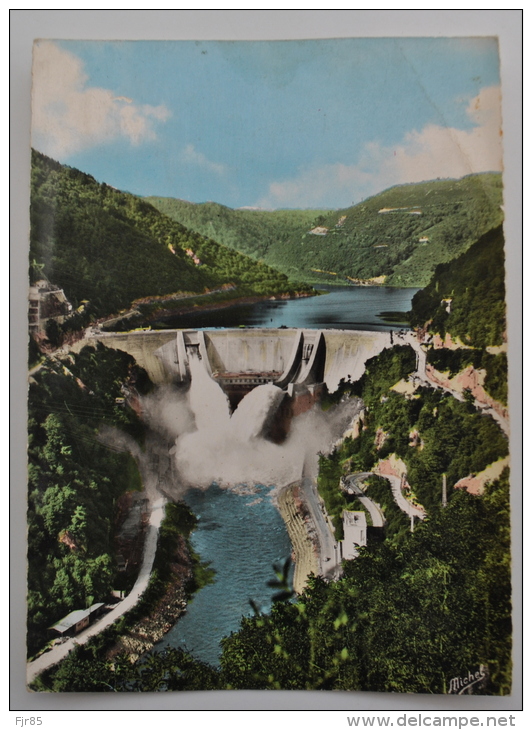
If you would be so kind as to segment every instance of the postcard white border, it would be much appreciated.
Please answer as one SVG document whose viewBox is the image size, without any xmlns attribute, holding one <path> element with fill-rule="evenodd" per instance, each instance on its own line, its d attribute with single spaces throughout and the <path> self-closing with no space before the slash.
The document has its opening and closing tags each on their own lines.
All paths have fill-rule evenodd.
<svg viewBox="0 0 532 730">
<path fill-rule="evenodd" d="M 520 496 L 522 443 L 521 438 L 522 243 L 522 12 L 516 10 L 138 10 L 11 10 L 10 50 L 11 78 L 11 295 L 11 334 L 12 460 L 11 483 L 11 604 L 10 709 L 34 713 L 47 710 L 343 710 L 351 713 L 361 711 L 447 711 L 466 710 L 519 711 L 522 707 L 521 602 L 522 529 Z M 507 271 L 509 305 L 511 449 L 512 458 L 514 571 L 515 647 L 514 689 L 511 697 L 463 697 L 346 692 L 197 692 L 134 696 L 90 695 L 39 695 L 26 693 L 24 657 L 25 613 L 25 515 L 26 468 L 25 463 L 26 425 L 25 419 L 26 379 L 26 306 L 30 153 L 29 141 L 30 113 L 31 53 L 33 38 L 179 40 L 244 40 L 318 38 L 322 37 L 399 36 L 447 36 L 498 35 L 500 40 L 505 160 L 504 187 L 506 213 Z"/>
</svg>

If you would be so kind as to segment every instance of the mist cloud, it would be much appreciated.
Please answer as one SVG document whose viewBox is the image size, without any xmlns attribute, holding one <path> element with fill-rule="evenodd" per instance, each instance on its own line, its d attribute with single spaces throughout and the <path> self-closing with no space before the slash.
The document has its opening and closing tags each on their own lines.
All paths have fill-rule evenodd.
<svg viewBox="0 0 532 730">
<path fill-rule="evenodd" d="M 357 399 L 351 399 L 325 412 L 318 406 L 293 419 L 288 436 L 282 445 L 274 443 L 263 436 L 285 395 L 284 391 L 271 384 L 258 386 L 244 397 L 232 415 L 225 392 L 210 378 L 200 361 L 192 359 L 191 363 L 192 379 L 190 389 L 186 392 L 177 388 L 165 387 L 142 399 L 142 416 L 155 438 L 149 439 L 150 447 L 165 451 L 172 460 L 172 484 L 165 487 L 174 498 L 181 498 L 189 487 L 205 489 L 215 482 L 224 487 L 240 488 L 244 485 L 264 484 L 281 487 L 301 478 L 303 474 L 316 476 L 319 453 L 329 453 L 334 444 L 350 425 L 361 404 Z"/>
</svg>

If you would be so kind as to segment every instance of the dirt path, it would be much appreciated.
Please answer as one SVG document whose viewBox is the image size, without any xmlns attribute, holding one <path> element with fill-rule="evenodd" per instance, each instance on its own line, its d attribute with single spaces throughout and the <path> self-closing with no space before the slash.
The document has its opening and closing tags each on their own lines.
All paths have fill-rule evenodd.
<svg viewBox="0 0 532 730">
<path fill-rule="evenodd" d="M 358 481 L 372 475 L 372 473 L 370 472 L 352 474 L 345 477 L 345 482 L 353 491 L 361 503 L 369 513 L 374 527 L 384 527 L 385 519 L 380 506 L 371 499 L 365 495 L 358 485 Z"/>
<path fill-rule="evenodd" d="M 426 354 L 421 345 L 417 340 L 415 333 L 409 333 L 406 335 L 408 344 L 413 348 L 417 356 L 417 368 L 413 377 L 426 386 L 442 390 L 450 394 L 458 400 L 463 401 L 464 399 L 463 394 L 442 385 L 431 380 L 426 371 Z M 497 423 L 507 437 L 509 434 L 509 422 L 494 409 L 488 405 L 475 399 L 473 402 L 476 409 L 481 412 L 491 416 Z"/>
<path fill-rule="evenodd" d="M 143 558 L 138 578 L 129 594 L 111 611 L 100 620 L 62 644 L 56 646 L 33 661 L 27 664 L 27 684 L 31 683 L 40 673 L 64 659 L 75 646 L 85 644 L 89 639 L 98 634 L 113 623 L 135 605 L 148 585 L 156 551 L 159 528 L 164 517 L 166 498 L 161 497 L 156 501 L 150 504 L 150 517 L 145 542 Z"/>
</svg>

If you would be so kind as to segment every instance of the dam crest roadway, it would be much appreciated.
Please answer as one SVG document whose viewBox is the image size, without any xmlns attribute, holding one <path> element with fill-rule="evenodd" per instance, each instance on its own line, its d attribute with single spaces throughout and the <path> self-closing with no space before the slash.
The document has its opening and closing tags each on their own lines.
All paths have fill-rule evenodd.
<svg viewBox="0 0 532 730">
<path fill-rule="evenodd" d="M 341 379 L 358 380 L 364 372 L 366 361 L 393 344 L 412 344 L 397 333 L 345 330 L 239 328 L 218 330 L 180 330 L 134 331 L 122 333 L 106 333 L 91 329 L 77 345 L 81 347 L 92 342 L 100 342 L 108 347 L 128 352 L 146 372 L 155 385 L 188 383 L 190 379 L 190 358 L 193 353 L 198 355 L 208 373 L 226 392 L 241 389 L 247 391 L 260 384 L 271 383 L 290 393 L 294 387 L 325 383 L 330 391 L 335 391 Z"/>
<path fill-rule="evenodd" d="M 91 329 L 77 346 L 100 342 L 110 348 L 128 352 L 145 371 L 156 386 L 177 385 L 189 386 L 199 362 L 204 372 L 226 393 L 232 412 L 245 395 L 260 385 L 272 384 L 293 398 L 290 414 L 302 413 L 312 406 L 325 384 L 330 392 L 334 392 L 342 379 L 356 381 L 364 374 L 367 361 L 394 344 L 413 344 L 415 337 L 412 333 L 405 334 L 373 331 L 272 328 L 239 328 L 215 330 L 141 330 L 119 333 L 108 333 Z M 338 577 L 341 558 L 331 527 L 326 518 L 325 507 L 316 489 L 314 470 L 305 464 L 301 476 L 302 497 L 310 510 L 318 544 L 319 573 L 329 579 Z"/>
</svg>

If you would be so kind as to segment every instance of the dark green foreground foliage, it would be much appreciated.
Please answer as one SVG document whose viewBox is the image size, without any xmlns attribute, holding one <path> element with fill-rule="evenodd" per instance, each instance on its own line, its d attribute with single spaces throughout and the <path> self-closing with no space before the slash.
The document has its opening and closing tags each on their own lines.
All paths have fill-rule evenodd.
<svg viewBox="0 0 532 730">
<path fill-rule="evenodd" d="M 506 323 L 505 294 L 504 243 L 502 227 L 498 227 L 479 238 L 465 253 L 452 263 L 438 266 L 429 285 L 415 295 L 412 302 L 411 321 L 412 326 L 423 326 L 430 320 L 429 331 L 445 336 L 446 331 L 466 344 L 478 348 L 502 344 Z M 451 299 L 450 314 L 446 310 L 445 299 Z"/>
<path fill-rule="evenodd" d="M 178 292 L 198 293 L 230 283 L 235 285 L 233 297 L 290 293 L 297 288 L 285 275 L 189 230 L 162 214 L 146 201 L 97 182 L 93 177 L 75 169 L 64 166 L 33 150 L 32 161 L 30 259 L 33 263 L 30 272 L 32 280 L 41 279 L 43 272 L 51 282 L 62 287 L 75 309 L 85 300 L 89 300 L 92 314 L 99 317 L 127 308 L 137 298 L 160 296 Z M 196 266 L 186 249 L 199 256 L 202 265 Z"/>
<path fill-rule="evenodd" d="M 220 669 L 215 669 L 175 649 L 155 654 L 133 666 L 124 661 L 107 662 L 87 648 L 81 649 L 62 664 L 48 688 L 57 691 L 151 691 L 209 689 L 327 689 L 435 693 L 447 693 L 450 679 L 466 674 L 484 663 L 490 670 L 489 694 L 508 694 L 511 683 L 511 642 L 508 478 L 506 473 L 479 498 L 463 492 L 455 493 L 447 508 L 434 514 L 396 545 L 387 542 L 368 546 L 357 560 L 347 562 L 342 580 L 328 584 L 314 577 L 303 596 L 294 603 L 278 601 L 269 614 L 242 619 L 241 629 L 222 641 L 223 649 Z"/>
<path fill-rule="evenodd" d="M 359 559 L 345 563 L 345 577 L 336 583 L 326 584 L 316 578 L 298 603 L 274 606 L 270 617 L 243 619 L 241 631 L 223 641 L 222 678 L 234 688 L 293 688 L 442 693 L 447 691 L 449 680 L 484 662 L 490 669 L 490 693 L 508 693 L 510 684 L 510 601 L 508 483 L 506 474 L 480 498 L 459 491 L 448 506 L 420 525 L 397 546 L 386 543 L 365 549 Z"/>
<path fill-rule="evenodd" d="M 394 286 L 426 286 L 437 264 L 450 261 L 465 251 L 479 236 L 502 222 L 502 183 L 500 174 L 485 173 L 465 177 L 459 180 L 440 180 L 393 187 L 352 207 L 334 211 L 309 211 L 293 210 L 263 211 L 233 210 L 215 203 L 194 204 L 169 198 L 148 198 L 152 204 L 167 215 L 191 229 L 275 267 L 291 277 L 308 281 L 326 280 L 345 284 L 344 277 L 365 278 L 387 276 L 387 284 Z M 308 231 L 317 226 L 328 228 L 326 236 L 313 235 Z M 338 276 L 317 273 L 315 269 L 335 272 Z M 382 209 L 393 209 L 385 214 Z"/>
<path fill-rule="evenodd" d="M 140 478 L 135 462 L 128 453 L 109 450 L 97 440 L 97 430 L 102 424 L 115 425 L 141 439 L 143 431 L 134 412 L 114 400 L 123 396 L 121 386 L 125 383 L 140 390 L 146 389 L 146 376 L 126 353 L 107 349 L 100 345 L 96 349 L 87 347 L 64 364 L 50 359 L 32 376 L 28 404 L 29 461 L 28 514 L 28 649 L 30 656 L 45 643 L 47 628 L 72 610 L 85 608 L 108 597 L 116 572 L 111 543 L 116 500 L 124 491 L 141 488 Z"/>
</svg>

